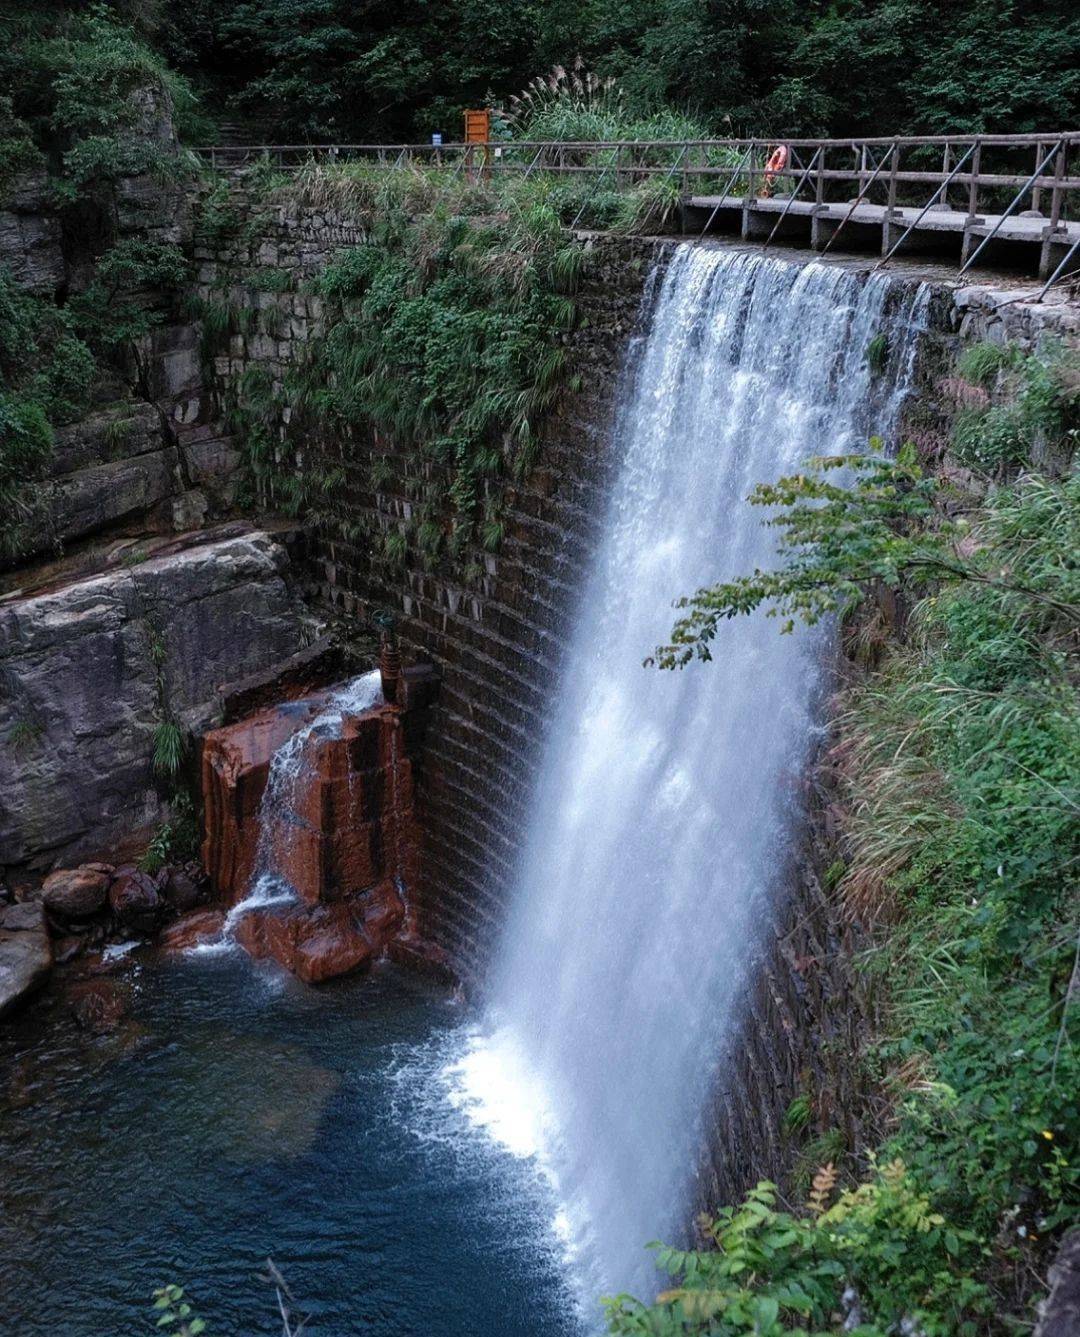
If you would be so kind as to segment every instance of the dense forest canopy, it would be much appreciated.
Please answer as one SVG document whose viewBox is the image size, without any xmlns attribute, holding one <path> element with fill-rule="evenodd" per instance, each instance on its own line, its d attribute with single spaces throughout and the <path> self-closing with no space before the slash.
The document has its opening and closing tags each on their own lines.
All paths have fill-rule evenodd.
<svg viewBox="0 0 1080 1337">
<path fill-rule="evenodd" d="M 616 77 L 640 113 L 674 105 L 696 116 L 718 134 L 866 134 L 1027 131 L 1075 126 L 1080 120 L 1080 12 L 1070 0 L 661 0 L 475 0 L 468 4 L 397 0 L 115 0 L 112 4 L 199 92 L 205 134 L 238 122 L 277 142 L 424 139 L 436 129 L 454 138 L 464 106 L 503 103 L 536 75 L 580 55 L 598 73 Z M 0 8 L 9 23 L 49 24 L 91 6 L 19 0 Z"/>
</svg>

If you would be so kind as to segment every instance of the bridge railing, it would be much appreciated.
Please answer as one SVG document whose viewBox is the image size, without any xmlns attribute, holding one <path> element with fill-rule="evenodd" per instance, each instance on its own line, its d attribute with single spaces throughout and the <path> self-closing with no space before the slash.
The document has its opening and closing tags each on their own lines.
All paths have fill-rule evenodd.
<svg viewBox="0 0 1080 1337">
<path fill-rule="evenodd" d="M 315 165 L 363 168 L 380 171 L 437 169 L 471 175 L 539 174 L 578 180 L 590 191 L 617 190 L 659 177 L 678 185 L 684 196 L 745 197 L 769 194 L 817 203 L 880 203 L 888 209 L 964 210 L 974 219 L 982 208 L 1009 217 L 1026 207 L 1057 229 L 1080 214 L 1075 205 L 1080 186 L 1080 131 L 1010 135 L 837 138 L 652 140 L 648 141 L 508 141 L 483 144 L 279 144 L 205 147 L 196 151 L 211 168 L 233 172 L 261 163 L 284 173 Z M 766 166 L 781 142 L 787 161 L 771 172 Z"/>
<path fill-rule="evenodd" d="M 209 166 L 231 170 L 263 162 L 284 172 L 311 165 L 352 163 L 391 170 L 422 167 L 482 168 L 489 173 L 522 171 L 561 175 L 604 175 L 616 187 L 655 175 L 675 175 L 688 191 L 731 171 L 731 194 L 748 194 L 762 182 L 768 158 L 779 144 L 775 139 L 667 139 L 659 140 L 508 140 L 486 144 L 220 144 L 195 151 Z M 966 188 L 969 202 L 983 190 L 1027 189 L 1035 192 L 1036 208 L 1043 193 L 1072 194 L 1080 189 L 1080 176 L 1069 173 L 1069 157 L 1080 151 L 1080 130 L 1021 135 L 876 136 L 863 139 L 785 139 L 790 160 L 769 178 L 792 185 L 800 180 L 818 195 L 834 194 L 837 186 L 869 187 L 871 179 L 887 198 L 910 192 L 907 187 L 943 186 L 955 194 Z"/>
</svg>

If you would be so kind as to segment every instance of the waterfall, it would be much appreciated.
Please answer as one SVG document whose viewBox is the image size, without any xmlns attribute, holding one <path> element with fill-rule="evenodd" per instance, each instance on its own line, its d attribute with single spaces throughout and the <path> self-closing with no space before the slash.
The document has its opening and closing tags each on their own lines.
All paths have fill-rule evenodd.
<svg viewBox="0 0 1080 1337">
<path fill-rule="evenodd" d="M 287 703 L 277 708 L 281 715 L 295 711 L 308 714 L 276 749 L 270 760 L 267 782 L 259 803 L 258 832 L 254 868 L 247 894 L 228 911 L 218 937 L 190 948 L 192 954 L 217 954 L 235 946 L 235 928 L 242 917 L 250 912 L 292 902 L 297 894 L 279 868 L 279 860 L 292 832 L 301 824 L 298 814 L 306 773 L 311 740 L 340 738 L 344 720 L 364 713 L 382 699 L 381 678 L 378 669 L 362 674 L 332 693 L 313 710 L 310 702 Z"/>
<path fill-rule="evenodd" d="M 562 676 L 564 686 L 546 740 L 510 912 L 490 983 L 485 1024 L 447 1075 L 455 1102 L 517 1154 L 537 1153 L 554 1181 L 564 1231 L 585 1295 L 656 1289 L 647 1241 L 684 1236 L 703 1119 L 747 964 L 764 938 L 772 906 L 792 868 L 801 787 L 828 678 L 832 629 L 823 626 L 782 636 L 777 621 L 759 615 L 723 624 L 711 663 L 668 674 L 642 665 L 671 629 L 675 596 L 772 562 L 774 536 L 745 500 L 754 485 L 797 470 L 811 455 L 861 450 L 873 432 L 890 438 L 910 373 L 922 295 L 885 277 L 817 263 L 802 267 L 758 253 L 681 246 L 650 295 L 651 317 L 626 374 L 615 438 L 619 461 L 606 527 L 586 585 Z M 878 333 L 888 338 L 886 367 L 873 370 L 867 344 Z"/>
</svg>

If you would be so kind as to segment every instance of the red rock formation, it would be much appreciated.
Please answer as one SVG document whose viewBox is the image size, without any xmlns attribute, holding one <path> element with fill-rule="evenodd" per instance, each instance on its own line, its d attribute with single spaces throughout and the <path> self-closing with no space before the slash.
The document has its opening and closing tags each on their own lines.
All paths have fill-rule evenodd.
<svg viewBox="0 0 1080 1337">
<path fill-rule="evenodd" d="M 160 943 L 162 950 L 168 953 L 181 953 L 200 943 L 213 941 L 220 936 L 225 917 L 223 912 L 214 910 L 197 910 L 185 915 L 167 928 L 161 936 Z"/>
<path fill-rule="evenodd" d="M 338 737 L 311 736 L 305 745 L 303 788 L 273 832 L 274 868 L 297 892 L 296 902 L 248 912 L 237 925 L 237 938 L 254 957 L 271 957 L 310 983 L 366 967 L 385 953 L 396 936 L 411 933 L 406 906 L 397 888 L 416 886 L 420 871 L 410 746 L 402 721 L 405 707 L 385 704 L 344 720 Z M 216 891 L 234 904 L 249 894 L 259 840 L 260 807 L 274 752 L 321 708 L 328 694 L 319 692 L 207 734 L 203 752 L 203 788 L 206 811 L 204 861 Z"/>
</svg>

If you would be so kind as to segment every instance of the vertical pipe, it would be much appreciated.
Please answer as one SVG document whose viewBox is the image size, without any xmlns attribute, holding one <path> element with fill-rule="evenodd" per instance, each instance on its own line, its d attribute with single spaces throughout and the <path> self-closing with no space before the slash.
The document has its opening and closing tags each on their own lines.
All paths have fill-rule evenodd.
<svg viewBox="0 0 1080 1337">
<path fill-rule="evenodd" d="M 951 145 L 947 142 L 944 147 L 942 168 L 943 174 L 947 181 L 950 169 L 950 155 Z M 947 190 L 947 185 L 941 189 L 941 206 L 946 209 L 948 208 Z"/>
</svg>

